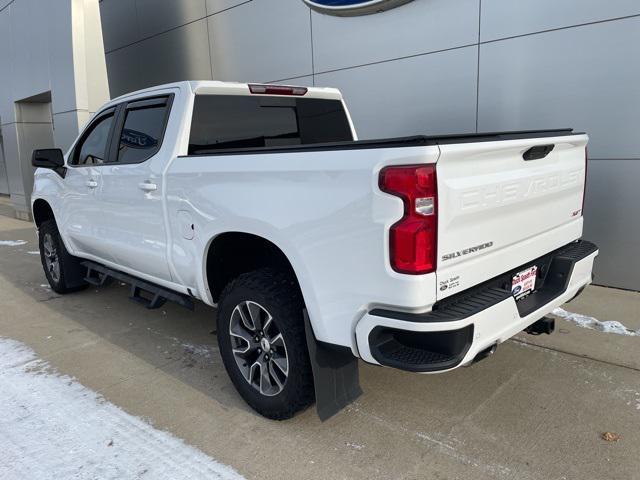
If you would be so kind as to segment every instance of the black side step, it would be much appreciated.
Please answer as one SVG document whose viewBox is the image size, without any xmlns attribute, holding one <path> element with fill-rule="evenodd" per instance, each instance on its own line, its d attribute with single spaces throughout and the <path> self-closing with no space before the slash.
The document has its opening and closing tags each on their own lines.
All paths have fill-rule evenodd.
<svg viewBox="0 0 640 480">
<path fill-rule="evenodd" d="M 193 310 L 194 306 L 192 298 L 188 296 L 140 279 L 122 272 L 115 270 L 91 261 L 83 261 L 81 264 L 87 268 L 87 274 L 84 281 L 96 286 L 103 286 L 113 279 L 115 279 L 131 285 L 131 290 L 130 299 L 140 303 L 148 309 L 155 309 L 159 308 L 165 304 L 168 299 L 188 309 Z M 150 298 L 142 294 L 146 293 Z"/>
</svg>

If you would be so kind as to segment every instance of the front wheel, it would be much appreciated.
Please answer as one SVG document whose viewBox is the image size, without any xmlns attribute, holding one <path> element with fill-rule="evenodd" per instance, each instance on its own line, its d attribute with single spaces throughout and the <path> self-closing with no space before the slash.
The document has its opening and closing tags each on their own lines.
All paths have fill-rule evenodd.
<svg viewBox="0 0 640 480">
<path fill-rule="evenodd" d="M 39 228 L 39 247 L 42 265 L 47 279 L 53 291 L 62 294 L 67 293 L 85 288 L 89 284 L 84 280 L 85 274 L 85 270 L 80 263 L 80 259 L 69 254 L 63 243 L 55 221 L 49 220 L 42 223 Z"/>
<path fill-rule="evenodd" d="M 222 294 L 218 312 L 218 342 L 225 368 L 236 388 L 244 400 L 261 415 L 273 419 L 287 419 L 314 402 L 313 378 L 305 336 L 302 301 L 296 283 L 282 272 L 268 268 L 240 275 L 227 286 Z"/>
</svg>

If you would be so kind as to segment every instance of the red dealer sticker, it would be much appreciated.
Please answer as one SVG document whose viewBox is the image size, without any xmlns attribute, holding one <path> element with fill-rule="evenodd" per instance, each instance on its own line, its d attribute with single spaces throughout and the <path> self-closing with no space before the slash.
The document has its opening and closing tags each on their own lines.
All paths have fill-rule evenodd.
<svg viewBox="0 0 640 480">
<path fill-rule="evenodd" d="M 520 299 L 534 291 L 537 274 L 537 266 L 532 266 L 514 275 L 512 279 L 512 294 L 516 300 Z"/>
</svg>

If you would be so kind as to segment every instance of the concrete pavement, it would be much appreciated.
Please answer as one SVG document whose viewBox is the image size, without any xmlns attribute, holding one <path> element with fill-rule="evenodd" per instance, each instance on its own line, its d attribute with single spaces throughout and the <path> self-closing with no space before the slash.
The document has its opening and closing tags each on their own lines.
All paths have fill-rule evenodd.
<svg viewBox="0 0 640 480">
<path fill-rule="evenodd" d="M 71 376 L 130 413 L 144 418 L 158 428 L 166 430 L 251 479 L 361 478 L 372 479 L 640 479 L 640 338 L 587 330 L 561 320 L 554 335 L 535 337 L 523 335 L 502 345 L 492 357 L 472 367 L 441 375 L 421 376 L 361 364 L 361 383 L 365 393 L 356 403 L 323 424 L 311 409 L 286 422 L 267 421 L 254 413 L 240 399 L 226 375 L 217 351 L 214 329 L 215 311 L 199 303 L 193 313 L 171 304 L 151 312 L 127 300 L 127 288 L 118 284 L 59 297 L 48 288 L 40 264 L 35 233 L 32 224 L 0 216 L 0 240 L 27 240 L 26 245 L 0 246 L 0 335 L 26 343 L 55 368 Z M 640 329 L 640 294 L 591 286 L 581 298 L 563 308 L 607 320 L 618 320 L 633 330 Z M 610 443 L 599 438 L 604 431 L 618 432 L 622 439 Z"/>
</svg>

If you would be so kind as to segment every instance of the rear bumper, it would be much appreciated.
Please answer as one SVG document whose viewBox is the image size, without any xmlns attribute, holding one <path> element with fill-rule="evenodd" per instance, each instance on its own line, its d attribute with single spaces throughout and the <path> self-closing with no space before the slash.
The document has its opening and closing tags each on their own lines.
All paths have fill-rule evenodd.
<svg viewBox="0 0 640 480">
<path fill-rule="evenodd" d="M 418 314 L 379 309 L 372 310 L 365 314 L 356 326 L 356 337 L 360 357 L 367 362 L 417 372 L 441 372 L 472 363 L 476 356 L 511 337 L 573 298 L 587 285 L 591 283 L 593 262 L 598 253 L 597 247 L 589 241 L 577 241 L 472 288 L 435 304 L 431 312 Z M 536 291 L 516 303 L 510 292 L 512 275 L 531 265 L 538 265 L 540 278 L 536 283 Z"/>
</svg>

